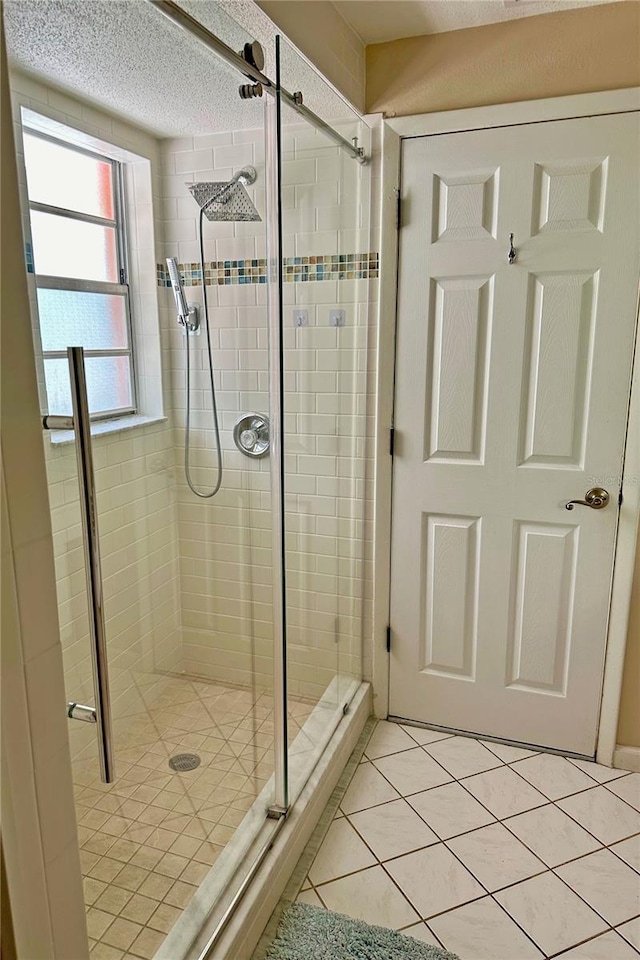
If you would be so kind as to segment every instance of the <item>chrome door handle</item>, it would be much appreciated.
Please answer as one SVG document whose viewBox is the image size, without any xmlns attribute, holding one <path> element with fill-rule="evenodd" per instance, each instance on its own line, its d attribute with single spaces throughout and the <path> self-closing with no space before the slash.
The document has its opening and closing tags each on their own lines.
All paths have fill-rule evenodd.
<svg viewBox="0 0 640 960">
<path fill-rule="evenodd" d="M 67 347 L 71 387 L 73 417 L 48 416 L 43 418 L 44 429 L 73 429 L 75 434 L 80 502 L 85 558 L 89 623 L 95 699 L 95 709 L 72 702 L 68 704 L 68 717 L 97 723 L 98 749 L 102 782 L 111 784 L 114 780 L 111 709 L 108 674 L 106 638 L 95 485 L 83 347 Z"/>
<path fill-rule="evenodd" d="M 606 507 L 610 500 L 610 495 L 606 489 L 598 487 L 590 488 L 586 493 L 584 500 L 571 500 L 566 505 L 566 510 L 573 510 L 575 505 L 584 505 L 594 509 L 602 509 Z"/>
</svg>

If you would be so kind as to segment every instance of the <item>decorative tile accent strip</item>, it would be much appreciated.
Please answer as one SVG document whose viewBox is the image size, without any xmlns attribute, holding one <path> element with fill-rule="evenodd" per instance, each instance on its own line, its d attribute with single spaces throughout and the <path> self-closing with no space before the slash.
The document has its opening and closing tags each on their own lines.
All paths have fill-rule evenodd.
<svg viewBox="0 0 640 960">
<path fill-rule="evenodd" d="M 284 282 L 306 282 L 310 281 L 377 278 L 379 274 L 379 256 L 377 252 L 366 253 L 304 257 L 290 257 L 284 259 Z M 205 262 L 205 281 L 207 285 L 262 284 L 267 282 L 267 259 L 247 259 Z M 185 287 L 202 285 L 200 263 L 180 263 L 178 267 Z M 163 264 L 157 264 L 157 282 L 160 287 L 171 287 L 168 272 Z"/>
</svg>

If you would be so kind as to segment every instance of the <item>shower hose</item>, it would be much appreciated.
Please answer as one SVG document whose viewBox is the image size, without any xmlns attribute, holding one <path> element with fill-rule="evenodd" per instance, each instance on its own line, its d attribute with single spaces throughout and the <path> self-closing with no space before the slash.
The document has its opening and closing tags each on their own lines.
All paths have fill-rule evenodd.
<svg viewBox="0 0 640 960">
<path fill-rule="evenodd" d="M 191 376 L 190 364 L 189 325 L 185 323 L 186 379 L 186 419 L 185 442 L 185 460 L 184 465 L 186 480 L 192 492 L 197 496 L 203 499 L 209 499 L 215 496 L 221 488 L 223 470 L 221 445 L 215 387 L 213 357 L 208 302 L 205 279 L 203 231 L 204 207 L 200 209 L 199 224 L 199 241 L 200 263 L 203 297 L 204 319 L 207 342 L 207 350 L 212 406 L 212 412 L 217 460 L 217 474 L 216 481 L 212 489 L 203 491 L 197 489 L 191 477 L 190 458 L 190 438 L 191 416 L 190 384 Z"/>
</svg>

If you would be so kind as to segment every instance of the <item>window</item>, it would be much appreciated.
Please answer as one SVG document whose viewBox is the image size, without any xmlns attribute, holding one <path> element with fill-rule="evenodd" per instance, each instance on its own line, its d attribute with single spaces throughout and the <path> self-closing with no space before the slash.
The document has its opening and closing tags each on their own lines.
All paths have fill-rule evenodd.
<svg viewBox="0 0 640 960">
<path fill-rule="evenodd" d="M 49 414 L 68 415 L 72 412 L 66 347 L 84 346 L 89 408 L 93 419 L 121 416 L 136 411 L 123 208 L 122 165 L 111 159 L 26 129 L 23 137 L 40 329 Z"/>
</svg>

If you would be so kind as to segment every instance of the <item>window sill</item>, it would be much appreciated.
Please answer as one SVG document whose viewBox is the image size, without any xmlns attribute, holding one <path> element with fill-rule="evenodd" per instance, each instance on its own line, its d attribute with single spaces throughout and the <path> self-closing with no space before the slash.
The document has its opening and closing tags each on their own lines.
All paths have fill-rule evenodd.
<svg viewBox="0 0 640 960">
<path fill-rule="evenodd" d="M 92 438 L 110 435 L 156 424 L 167 422 L 168 418 L 164 416 L 153 416 L 131 415 L 129 416 L 91 423 L 91 434 Z M 51 443 L 55 445 L 69 444 L 74 442 L 74 430 L 56 430 L 49 433 Z"/>
</svg>

